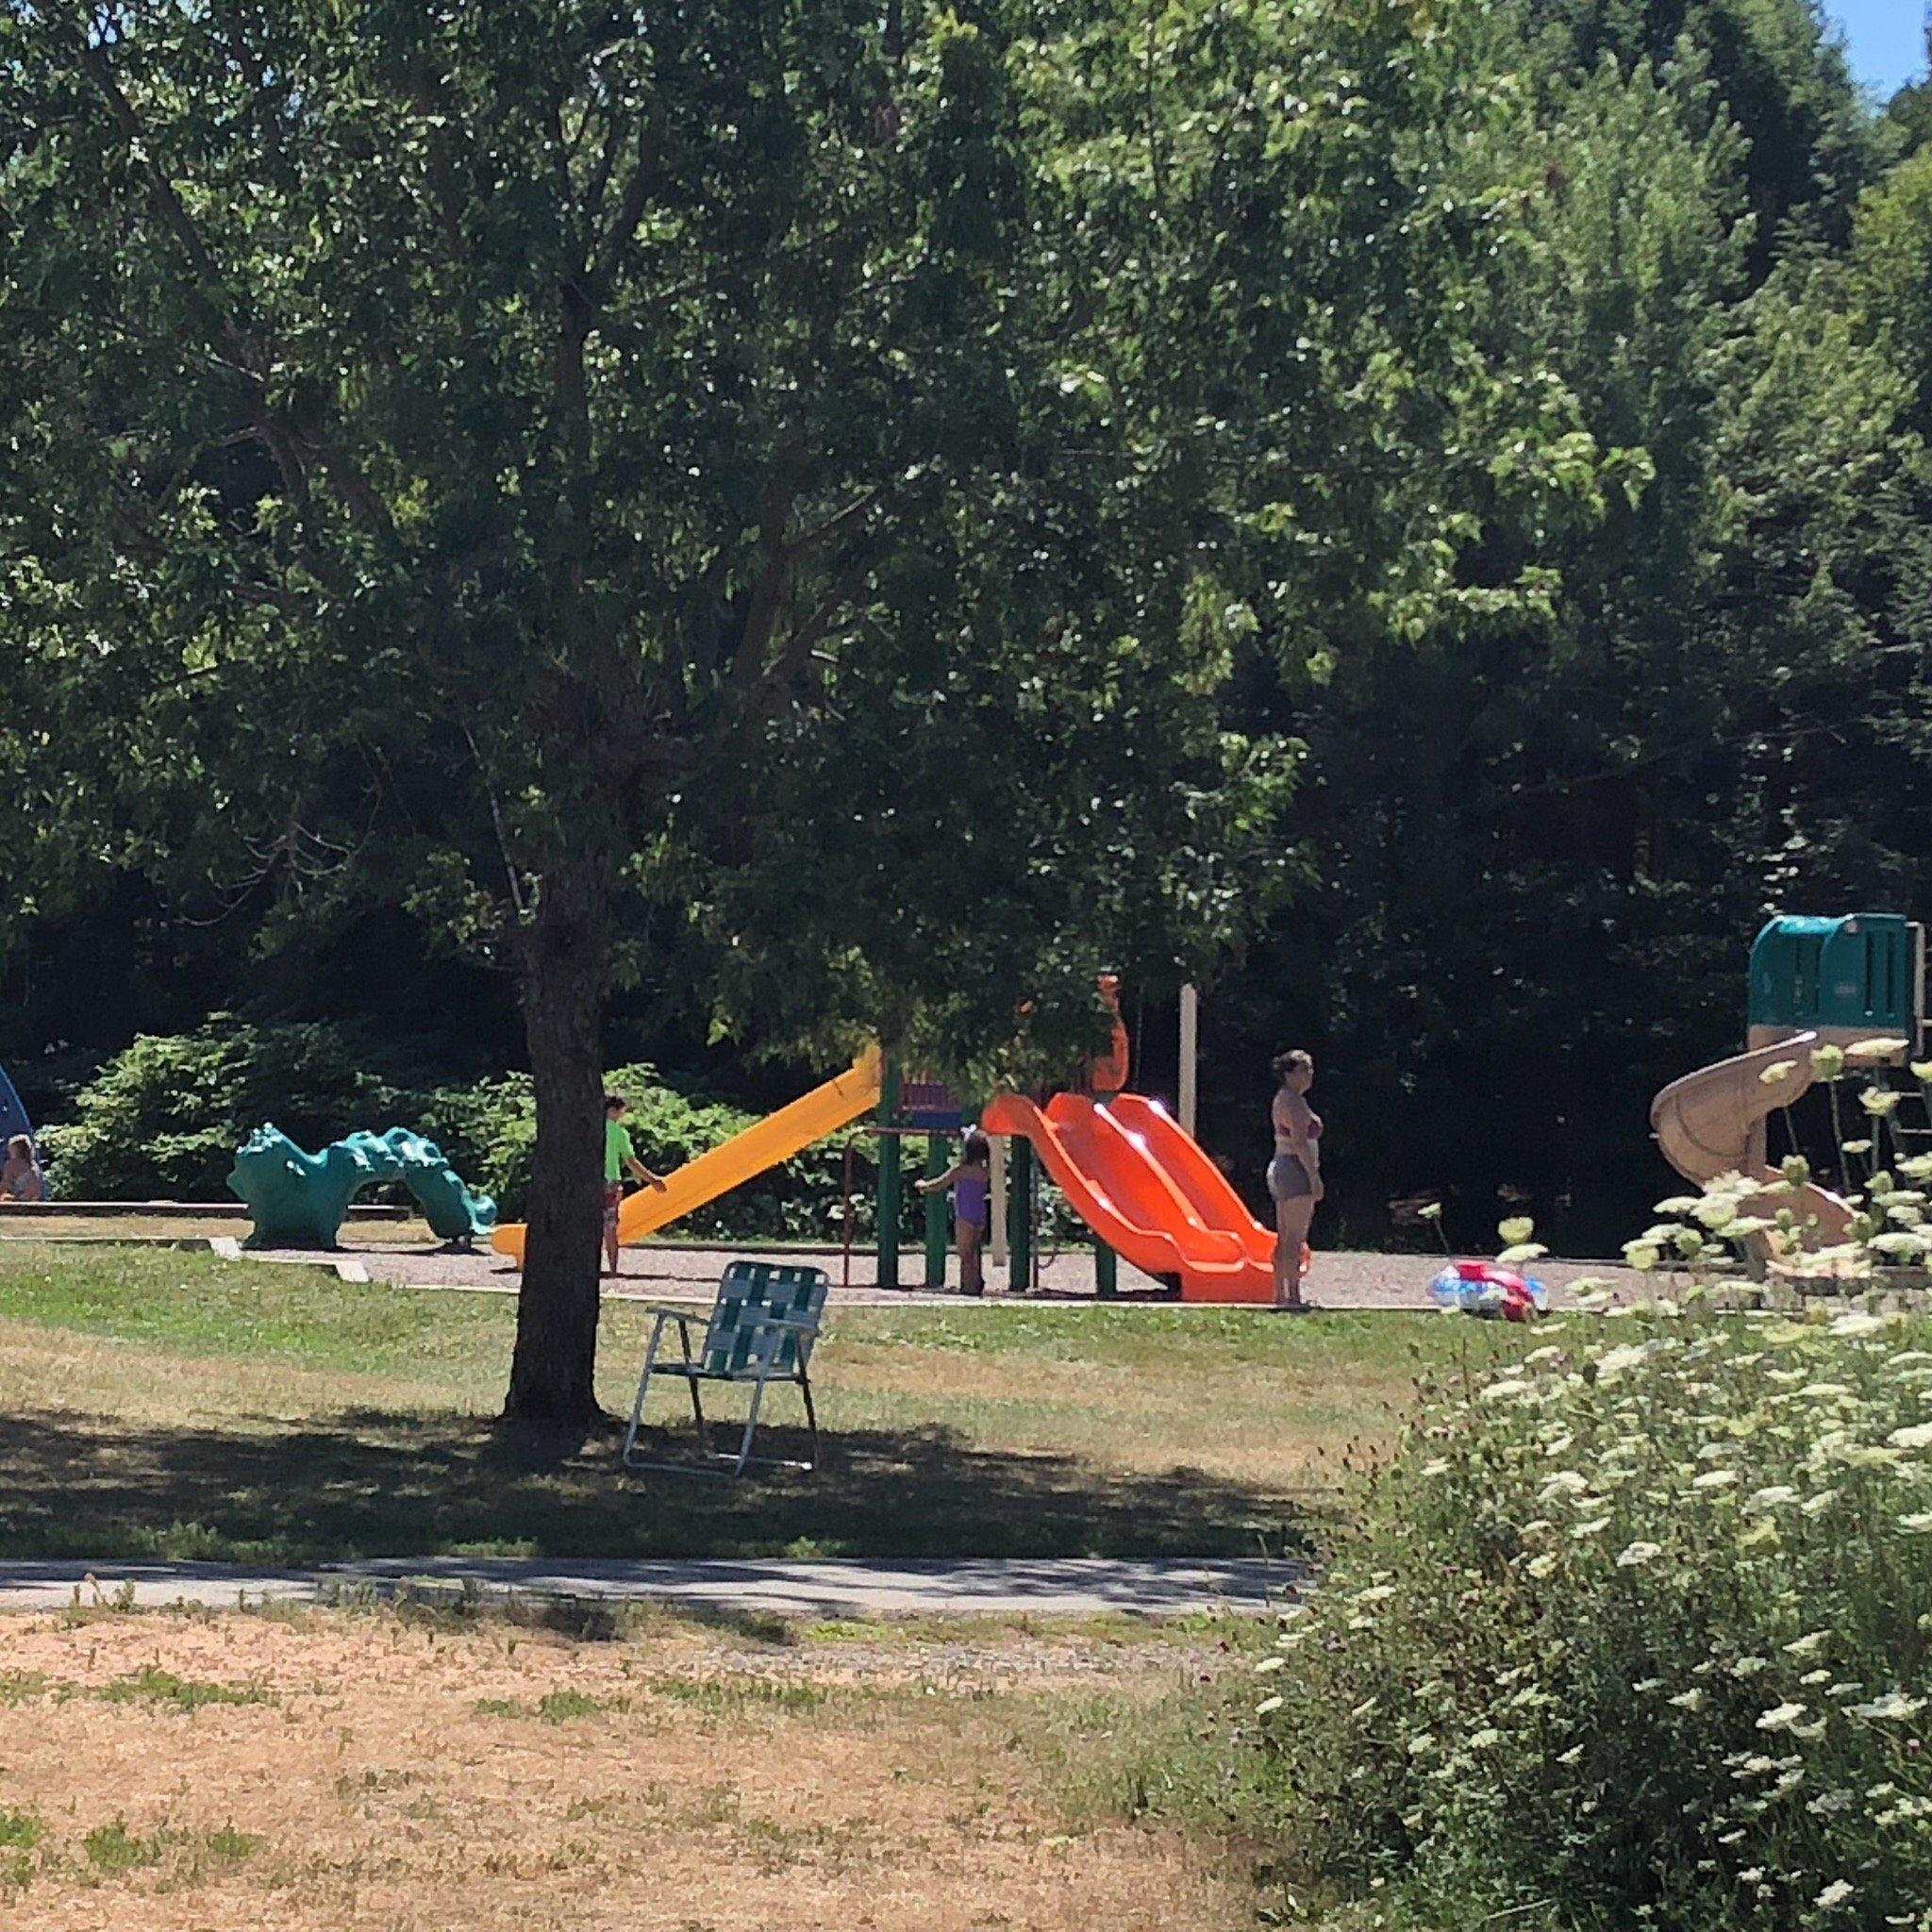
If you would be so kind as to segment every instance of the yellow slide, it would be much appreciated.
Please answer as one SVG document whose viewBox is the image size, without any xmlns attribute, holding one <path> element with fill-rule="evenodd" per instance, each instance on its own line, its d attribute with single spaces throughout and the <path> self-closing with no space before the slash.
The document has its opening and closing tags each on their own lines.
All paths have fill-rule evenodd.
<svg viewBox="0 0 1932 1932">
<path fill-rule="evenodd" d="M 869 1045 L 849 1069 L 666 1176 L 666 1189 L 641 1188 L 628 1196 L 620 1210 L 619 1234 L 623 1243 L 633 1243 L 702 1207 L 868 1112 L 879 1103 L 883 1060 L 877 1045 Z M 522 1264 L 525 1226 L 514 1224 L 498 1227 L 492 1237 L 492 1247 Z"/>
</svg>

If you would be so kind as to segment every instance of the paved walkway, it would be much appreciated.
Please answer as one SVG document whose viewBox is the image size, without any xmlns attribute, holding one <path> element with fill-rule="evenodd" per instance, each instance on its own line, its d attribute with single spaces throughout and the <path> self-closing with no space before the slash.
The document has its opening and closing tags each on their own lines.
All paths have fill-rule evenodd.
<svg viewBox="0 0 1932 1932">
<path fill-rule="evenodd" d="M 194 1562 L 0 1560 L 0 1611 L 41 1610 L 98 1604 L 235 1606 L 269 1602 L 325 1602 L 367 1587 L 385 1594 L 408 1586 L 590 1601 L 656 1601 L 699 1607 L 818 1616 L 1129 1613 L 1160 1617 L 1217 1608 L 1257 1610 L 1293 1591 L 1309 1573 L 1306 1564 L 1260 1559 L 658 1559 L 384 1558 L 332 1565 L 313 1570 L 248 1568 Z"/>
</svg>

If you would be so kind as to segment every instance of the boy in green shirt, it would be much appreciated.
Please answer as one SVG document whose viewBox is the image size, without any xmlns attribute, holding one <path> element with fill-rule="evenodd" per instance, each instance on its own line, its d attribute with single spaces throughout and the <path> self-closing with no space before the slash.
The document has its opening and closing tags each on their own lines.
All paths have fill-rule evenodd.
<svg viewBox="0 0 1932 1932">
<path fill-rule="evenodd" d="M 623 1174 L 626 1169 L 640 1181 L 662 1191 L 667 1183 L 648 1169 L 635 1155 L 632 1140 L 622 1120 L 628 1108 L 622 1094 L 606 1092 L 605 1176 L 603 1224 L 608 1274 L 616 1275 L 619 1271 L 619 1216 L 624 1195 Z"/>
</svg>

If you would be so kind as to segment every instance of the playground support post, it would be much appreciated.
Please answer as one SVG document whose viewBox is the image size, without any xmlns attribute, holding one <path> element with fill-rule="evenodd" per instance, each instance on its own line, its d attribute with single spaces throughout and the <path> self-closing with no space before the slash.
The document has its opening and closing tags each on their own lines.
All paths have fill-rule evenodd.
<svg viewBox="0 0 1932 1932">
<path fill-rule="evenodd" d="M 1032 1284 L 1033 1259 L 1034 1157 L 1031 1143 L 1021 1138 L 1009 1141 L 1010 1157 L 1008 1193 L 1008 1240 L 1009 1257 L 1009 1291 L 1017 1293 L 1029 1293 Z"/>
<path fill-rule="evenodd" d="M 1095 1236 L 1095 1282 L 1096 1297 L 1103 1300 L 1115 1298 L 1118 1291 L 1118 1257 L 1105 1241 Z"/>
<path fill-rule="evenodd" d="M 945 1286 L 948 1203 L 945 1193 L 936 1190 L 924 1196 L 924 1286 L 931 1290 Z M 924 1176 L 930 1181 L 944 1174 L 949 1163 L 949 1146 L 945 1135 L 933 1131 L 927 1135 Z"/>
<path fill-rule="evenodd" d="M 995 1136 L 991 1141 L 990 1198 L 990 1234 L 989 1257 L 994 1265 L 1004 1266 L 1008 1258 L 1008 1145 L 1005 1138 Z"/>
<path fill-rule="evenodd" d="M 899 1287 L 899 1225 L 901 1208 L 901 1141 L 894 1130 L 901 1096 L 901 1074 L 895 1063 L 888 1062 L 882 1082 L 878 1119 L 881 1131 L 878 1176 L 878 1212 L 876 1235 L 876 1281 L 881 1288 Z"/>
<path fill-rule="evenodd" d="M 1197 1138 L 1197 1123 L 1199 996 L 1197 988 L 1191 981 L 1181 986 L 1179 999 L 1179 1047 L 1177 1101 L 1180 1125 L 1189 1138 Z"/>
</svg>

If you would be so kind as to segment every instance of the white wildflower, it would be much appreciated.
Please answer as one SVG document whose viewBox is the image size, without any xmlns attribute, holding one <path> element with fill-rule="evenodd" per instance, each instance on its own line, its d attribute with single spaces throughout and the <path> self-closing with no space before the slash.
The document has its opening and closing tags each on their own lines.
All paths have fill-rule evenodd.
<svg viewBox="0 0 1932 1932">
<path fill-rule="evenodd" d="M 1627 1568 L 1647 1565 L 1662 1553 L 1661 1545 L 1655 1542 L 1639 1540 L 1631 1541 L 1616 1557 L 1618 1567 Z"/>
<path fill-rule="evenodd" d="M 1806 1714 L 1807 1707 L 1805 1704 L 1787 1702 L 1766 1710 L 1757 1721 L 1757 1728 L 1763 1731 L 1784 1731 L 1791 1729 Z"/>
<path fill-rule="evenodd" d="M 1902 1721 L 1915 1716 L 1925 1707 L 1926 1699 L 1907 1696 L 1898 1691 L 1891 1691 L 1866 1703 L 1848 1707 L 1849 1715 L 1865 1719 L 1883 1721 Z"/>
<path fill-rule="evenodd" d="M 1864 1311 L 1853 1311 L 1838 1315 L 1830 1324 L 1830 1332 L 1838 1338 L 1854 1338 L 1882 1332 L 1888 1324 L 1881 1316 Z"/>
<path fill-rule="evenodd" d="M 1908 1051 L 1909 1041 L 1903 1037 L 1874 1036 L 1845 1045 L 1842 1054 L 1844 1063 L 1851 1065 L 1864 1065 L 1883 1063 L 1899 1058 Z M 1827 1049 L 1821 1048 L 1813 1056 L 1814 1069 Z"/>
<path fill-rule="evenodd" d="M 1626 1371 L 1641 1362 L 1651 1352 L 1651 1343 L 1619 1345 L 1607 1351 L 1595 1361 L 1599 1382 L 1612 1380 Z"/>
</svg>

